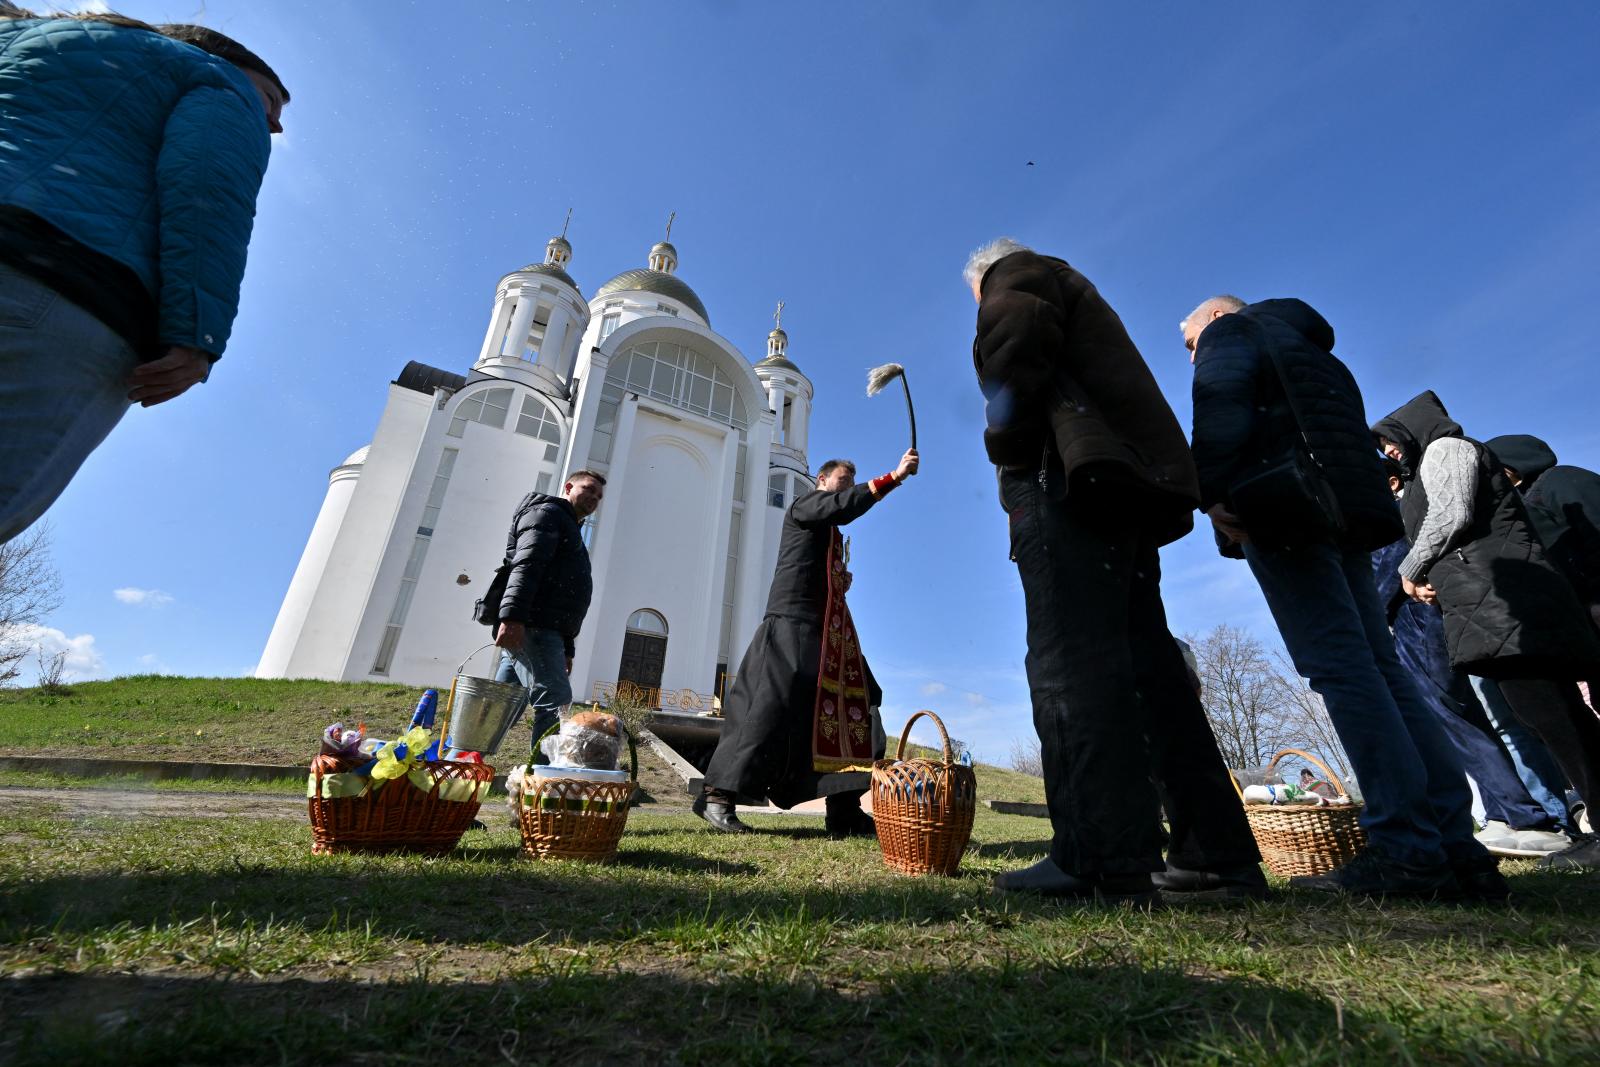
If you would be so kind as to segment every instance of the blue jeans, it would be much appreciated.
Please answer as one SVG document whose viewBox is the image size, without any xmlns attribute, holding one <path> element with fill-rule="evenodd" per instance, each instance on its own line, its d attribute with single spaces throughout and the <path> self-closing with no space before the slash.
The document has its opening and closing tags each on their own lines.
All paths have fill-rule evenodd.
<svg viewBox="0 0 1600 1067">
<path fill-rule="evenodd" d="M 1473 675 L 1470 681 L 1489 719 L 1505 746 L 1517 775 L 1530 795 L 1550 816 L 1561 830 L 1571 831 L 1569 810 L 1565 798 L 1565 775 L 1560 771 L 1546 746 L 1519 721 L 1493 680 Z"/>
<path fill-rule="evenodd" d="M 1462 764 L 1398 658 L 1374 579 L 1370 554 L 1322 544 L 1275 550 L 1246 544 L 1245 553 L 1296 668 L 1321 697 L 1358 778 L 1365 803 L 1361 818 L 1371 849 L 1389 860 L 1419 866 L 1474 860 L 1486 854 L 1473 837 L 1471 793 Z"/>
<path fill-rule="evenodd" d="M 129 344 L 97 318 L 26 275 L 0 265 L 0 544 L 10 540 L 36 521 L 62 493 L 86 458 L 107 436 L 128 409 L 129 376 L 139 362 Z"/>
<path fill-rule="evenodd" d="M 1549 814 L 1531 795 L 1517 775 L 1511 759 L 1467 679 L 1451 669 L 1439 608 L 1406 600 L 1395 615 L 1393 629 L 1396 652 L 1447 737 L 1459 755 L 1467 773 L 1476 784 L 1483 803 L 1485 819 L 1502 822 L 1517 830 L 1556 828 Z"/>
<path fill-rule="evenodd" d="M 528 707 L 533 711 L 532 738 L 535 746 L 544 732 L 557 723 L 559 709 L 571 703 L 572 692 L 565 661 L 565 642 L 561 634 L 549 629 L 526 628 L 523 648 L 515 655 L 509 650 L 502 649 L 495 682 L 517 681 L 529 690 Z M 546 762 L 535 747 L 536 762 Z"/>
</svg>

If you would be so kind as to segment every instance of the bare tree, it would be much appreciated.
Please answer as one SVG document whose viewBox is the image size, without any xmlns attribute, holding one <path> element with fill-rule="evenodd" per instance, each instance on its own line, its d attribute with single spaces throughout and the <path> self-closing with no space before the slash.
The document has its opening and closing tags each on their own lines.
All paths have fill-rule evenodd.
<svg viewBox="0 0 1600 1067">
<path fill-rule="evenodd" d="M 1202 701 L 1225 764 L 1237 770 L 1265 765 L 1281 749 L 1295 740 L 1283 682 L 1260 642 L 1246 630 L 1221 624 L 1205 635 L 1185 637 L 1195 654 L 1202 684 Z"/>
<path fill-rule="evenodd" d="M 1280 677 L 1288 722 L 1300 740 L 1295 746 L 1309 750 L 1326 760 L 1335 772 L 1347 779 L 1352 775 L 1348 759 L 1322 699 L 1299 674 L 1287 657 L 1281 652 L 1274 657 Z"/>
<path fill-rule="evenodd" d="M 39 524 L 30 532 L 0 545 L 0 685 L 10 684 L 20 673 L 19 665 L 35 647 L 32 629 L 60 604 L 60 579 L 50 560 L 50 536 L 48 527 Z"/>
<path fill-rule="evenodd" d="M 1010 749 L 1010 767 L 1020 773 L 1036 777 L 1043 777 L 1042 748 L 1039 738 L 1035 735 L 1014 739 Z"/>
<path fill-rule="evenodd" d="M 37 688 L 48 694 L 55 695 L 66 695 L 72 691 L 65 681 L 65 672 L 68 653 L 65 649 L 49 654 L 42 646 L 36 649 L 36 661 L 38 669 Z"/>
</svg>

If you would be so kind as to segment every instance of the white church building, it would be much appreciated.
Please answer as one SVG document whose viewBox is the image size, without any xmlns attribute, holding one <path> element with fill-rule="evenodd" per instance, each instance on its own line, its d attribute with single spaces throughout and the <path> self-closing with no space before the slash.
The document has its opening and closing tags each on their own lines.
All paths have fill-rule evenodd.
<svg viewBox="0 0 1600 1067">
<path fill-rule="evenodd" d="M 513 510 L 529 490 L 559 493 L 568 472 L 587 467 L 608 478 L 604 502 L 584 526 L 594 577 L 593 601 L 577 643 L 572 678 L 575 699 L 590 699 L 621 681 L 661 690 L 668 705 L 706 708 L 738 661 L 763 613 L 785 506 L 811 486 L 805 449 L 813 385 L 787 357 L 782 321 L 769 335 L 766 357 L 753 364 L 730 341 L 713 331 L 705 306 L 677 273 L 677 249 L 663 241 L 650 250 L 647 268 L 625 270 L 585 297 L 567 270 L 572 248 L 564 236 L 550 239 L 545 260 L 508 273 L 499 282 L 483 345 L 467 375 L 409 362 L 393 382 L 372 440 L 331 470 L 325 497 L 256 670 L 257 676 L 447 684 L 461 659 L 491 638 L 469 615 L 503 557 Z M 484 651 L 467 672 L 488 677 L 494 652 Z"/>
</svg>

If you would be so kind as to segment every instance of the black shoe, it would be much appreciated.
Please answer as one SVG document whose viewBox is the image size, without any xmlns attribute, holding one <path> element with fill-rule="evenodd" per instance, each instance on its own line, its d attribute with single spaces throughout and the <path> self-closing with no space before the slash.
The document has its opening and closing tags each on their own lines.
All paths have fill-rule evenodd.
<svg viewBox="0 0 1600 1067">
<path fill-rule="evenodd" d="M 487 830 L 487 827 L 485 823 L 478 819 L 473 819 L 468 828 L 470 830 Z"/>
<path fill-rule="evenodd" d="M 1547 855 L 1537 863 L 1537 868 L 1541 870 L 1600 870 L 1600 834 L 1592 833 L 1581 833 L 1572 835 L 1572 844 L 1563 850 Z"/>
<path fill-rule="evenodd" d="M 1451 865 L 1456 884 L 1455 894 L 1442 894 L 1442 898 L 1456 900 L 1463 903 L 1496 905 L 1505 904 L 1511 895 L 1510 885 L 1498 870 L 1498 858 L 1492 855 Z"/>
<path fill-rule="evenodd" d="M 692 807 L 693 812 L 702 818 L 715 830 L 727 833 L 751 833 L 752 828 L 740 821 L 736 813 L 735 805 L 730 801 L 718 798 L 712 798 L 703 792 L 694 801 Z"/>
<path fill-rule="evenodd" d="M 1292 877 L 1290 887 L 1379 899 L 1392 897 L 1401 898 L 1433 899 L 1450 896 L 1457 891 L 1456 877 L 1446 863 L 1423 868 L 1386 860 L 1369 849 L 1335 870 L 1321 875 Z"/>
<path fill-rule="evenodd" d="M 1004 893 L 1024 893 L 1050 897 L 1072 898 L 1087 903 L 1117 904 L 1126 903 L 1138 906 L 1148 906 L 1158 901 L 1157 891 L 1147 873 L 1078 877 L 1062 871 L 1048 856 L 1030 867 L 1000 874 L 995 881 L 995 890 Z"/>
<path fill-rule="evenodd" d="M 1214 872 L 1184 869 L 1168 864 L 1165 871 L 1151 874 L 1151 881 L 1161 894 L 1163 902 L 1182 903 L 1229 899 L 1267 899 L 1270 892 L 1265 876 L 1258 865 L 1236 867 Z"/>
<path fill-rule="evenodd" d="M 876 838 L 876 827 L 873 817 L 857 808 L 839 813 L 829 812 L 825 819 L 825 832 L 830 839 L 839 840 L 854 837 L 865 837 Z"/>
</svg>

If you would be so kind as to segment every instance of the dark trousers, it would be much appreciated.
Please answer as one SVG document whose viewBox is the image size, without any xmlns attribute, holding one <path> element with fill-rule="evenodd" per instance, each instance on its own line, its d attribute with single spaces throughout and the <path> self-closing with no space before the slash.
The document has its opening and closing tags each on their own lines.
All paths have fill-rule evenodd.
<svg viewBox="0 0 1600 1067">
<path fill-rule="evenodd" d="M 1557 830 L 1556 821 L 1531 795 L 1517 774 L 1511 759 L 1466 677 L 1451 669 L 1439 608 L 1407 600 L 1394 616 L 1393 631 L 1396 652 L 1402 665 L 1409 671 L 1420 696 L 1434 714 L 1447 737 L 1460 756 L 1467 774 L 1476 782 L 1487 820 L 1503 822 L 1515 829 Z"/>
<path fill-rule="evenodd" d="M 1190 686 L 1182 655 L 1168 629 L 1159 587 L 1160 572 L 1157 548 L 1123 509 L 1096 504 L 1076 490 L 1068 501 L 1049 500 L 1032 473 L 1005 471 L 1001 477 L 1002 497 L 1009 512 L 1012 555 L 1017 564 L 1026 602 L 1028 650 L 1026 664 L 1054 838 L 1050 857 L 1063 871 L 1081 876 L 1162 870 L 1160 810 L 1165 807 L 1171 829 L 1167 860 L 1177 868 L 1221 870 L 1259 862 L 1259 854 L 1198 699 Z"/>
<path fill-rule="evenodd" d="M 1534 679 L 1498 679 L 1498 685 L 1506 702 L 1519 720 L 1542 740 L 1591 813 L 1600 810 L 1600 721 L 1582 699 L 1575 682 Z"/>
</svg>

